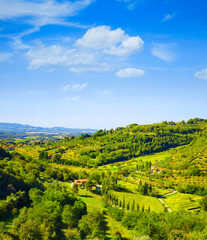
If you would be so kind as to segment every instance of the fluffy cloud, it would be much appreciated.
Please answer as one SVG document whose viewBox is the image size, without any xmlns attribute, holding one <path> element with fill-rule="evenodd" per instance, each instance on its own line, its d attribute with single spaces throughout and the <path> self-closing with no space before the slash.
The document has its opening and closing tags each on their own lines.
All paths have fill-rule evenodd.
<svg viewBox="0 0 207 240">
<path fill-rule="evenodd" d="M 207 68 L 200 71 L 197 71 L 194 75 L 194 77 L 200 79 L 207 80 Z"/>
<path fill-rule="evenodd" d="M 167 44 L 161 44 L 155 43 L 152 49 L 151 50 L 152 55 L 153 55 L 165 61 L 170 62 L 174 61 L 176 57 L 176 55 L 172 50 L 172 46 L 174 45 L 170 44 L 169 45 Z"/>
<path fill-rule="evenodd" d="M 76 43 L 77 46 L 82 47 L 88 48 L 101 49 L 108 48 L 121 42 L 125 37 L 125 32 L 121 29 L 119 28 L 115 30 L 111 30 L 109 26 L 100 26 L 98 27 L 92 28 L 88 30 L 82 38 L 77 40 Z"/>
<path fill-rule="evenodd" d="M 60 2 L 55 0 L 37 1 L 15 0 L 0 0 L 0 6 L 1 4 L 0 13 L 0 19 L 4 20 L 9 19 L 13 19 L 15 18 L 28 16 L 34 18 L 30 21 L 35 25 L 36 25 L 34 19 L 42 25 L 54 23 L 64 17 L 76 15 L 79 11 L 83 9 L 95 1 L 93 0 L 87 0 L 71 1 L 66 1 Z"/>
<path fill-rule="evenodd" d="M 62 91 L 68 91 L 66 90 L 77 91 L 81 91 L 87 87 L 88 83 L 85 83 L 81 84 L 77 83 L 78 84 L 68 85 L 64 86 L 62 89 Z"/>
<path fill-rule="evenodd" d="M 57 66 L 67 67 L 71 72 L 83 72 L 90 71 L 99 72 L 108 71 L 114 68 L 112 63 L 106 63 L 108 56 L 106 55 L 112 55 L 117 57 L 130 55 L 142 48 L 144 43 L 139 36 L 128 36 L 123 30 L 119 28 L 115 30 L 111 30 L 110 27 L 104 26 L 100 27 L 92 28 L 88 30 L 82 38 L 77 40 L 73 46 L 72 45 L 68 47 L 61 45 L 56 45 L 44 46 L 40 41 L 35 42 L 36 46 L 29 46 L 20 41 L 17 45 L 18 45 L 18 49 L 29 49 L 25 55 L 29 62 L 29 69 L 37 69 L 43 66 L 48 66 L 53 68 Z"/>
<path fill-rule="evenodd" d="M 116 75 L 117 77 L 122 78 L 127 78 L 136 77 L 140 77 L 144 75 L 145 73 L 145 71 L 141 69 L 133 68 L 125 68 L 127 69 L 123 69 L 117 72 Z"/>
<path fill-rule="evenodd" d="M 25 56 L 28 58 L 29 62 L 29 69 L 37 69 L 43 66 L 63 66 L 67 67 L 71 66 L 92 64 L 94 60 L 94 56 L 91 54 L 83 52 L 80 52 L 75 49 L 68 49 L 62 46 L 56 45 L 52 45 L 48 47 L 46 47 L 42 45 L 32 48 L 27 52 Z"/>
<path fill-rule="evenodd" d="M 103 50 L 103 53 L 118 56 L 124 56 L 132 54 L 136 51 L 142 48 L 142 47 L 144 43 L 142 39 L 139 36 L 131 37 L 125 33 L 122 29 L 119 28 L 115 30 L 111 30 L 109 26 L 101 26 L 93 28 L 92 28 L 88 30 L 82 38 L 77 40 L 75 45 L 79 47 L 85 48 L 89 48 L 99 50 Z"/>
</svg>

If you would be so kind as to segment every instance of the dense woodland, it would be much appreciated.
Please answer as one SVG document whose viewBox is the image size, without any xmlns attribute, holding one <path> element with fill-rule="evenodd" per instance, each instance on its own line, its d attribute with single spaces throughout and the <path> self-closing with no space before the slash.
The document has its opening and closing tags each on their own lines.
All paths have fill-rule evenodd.
<svg viewBox="0 0 207 240">
<path fill-rule="evenodd" d="M 207 239 L 207 120 L 195 118 L 186 122 L 182 121 L 178 123 L 165 121 L 159 124 L 143 125 L 134 124 L 109 130 L 100 130 L 91 135 L 85 133 L 79 137 L 65 137 L 61 141 L 40 140 L 16 139 L 12 141 L 4 139 L 0 140 L 0 239 L 34 240 L 85 239 L 202 239 Z M 166 198 L 165 202 L 170 204 L 175 196 L 187 196 L 189 203 L 183 209 L 179 206 L 171 212 L 159 201 L 159 196 L 172 191 L 173 197 Z M 88 179 L 84 187 L 70 184 L 76 179 L 87 179 Z M 114 221 L 120 226 L 112 231 L 109 222 Z M 95 199 L 94 206 L 89 205 L 90 197 Z M 128 233 L 130 237 L 123 236 L 122 230 Z"/>
</svg>

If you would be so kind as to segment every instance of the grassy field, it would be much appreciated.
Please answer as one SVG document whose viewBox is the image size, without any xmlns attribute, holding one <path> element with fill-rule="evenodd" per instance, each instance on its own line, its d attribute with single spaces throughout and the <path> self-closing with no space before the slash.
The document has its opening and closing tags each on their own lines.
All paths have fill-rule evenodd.
<svg viewBox="0 0 207 240">
<path fill-rule="evenodd" d="M 168 157 L 172 156 L 172 154 L 170 150 L 167 151 L 159 153 L 151 154 L 152 155 L 141 156 L 136 158 L 132 158 L 132 159 L 127 161 L 110 164 L 99 167 L 99 169 L 108 170 L 109 170 L 112 172 L 117 171 L 120 169 L 127 168 L 131 167 L 135 169 L 137 164 L 143 163 L 149 161 L 147 162 L 151 161 L 152 165 L 153 164 L 159 161 L 163 160 Z"/>
<path fill-rule="evenodd" d="M 200 196 L 193 195 L 189 194 L 177 193 L 176 194 L 170 195 L 165 198 L 161 199 L 173 210 L 171 211 L 186 210 L 192 210 L 195 208 L 199 208 L 199 201 L 203 198 Z"/>
<path fill-rule="evenodd" d="M 77 172 L 81 172 L 84 171 L 88 173 L 90 173 L 94 171 L 94 169 L 90 168 L 77 167 L 75 166 L 65 165 L 53 163 L 50 163 L 51 166 L 59 168 L 65 168 L 71 171 Z"/>
<path fill-rule="evenodd" d="M 117 197 L 118 197 L 119 201 L 123 201 L 124 197 L 125 199 L 125 205 L 127 206 L 128 201 L 131 207 L 134 200 L 135 204 L 135 211 L 136 209 L 137 204 L 138 204 L 141 210 L 144 205 L 144 209 L 147 210 L 148 210 L 148 207 L 150 207 L 150 210 L 156 212 L 164 212 L 164 209 L 161 203 L 157 198 L 146 196 L 140 195 L 135 193 L 131 193 L 121 192 L 111 191 L 111 193 Z"/>
<path fill-rule="evenodd" d="M 29 156 L 35 159 L 38 159 L 39 157 L 39 152 L 44 150 L 44 148 L 42 148 L 39 146 L 25 146 L 23 147 L 16 147 L 15 150 L 16 151 L 21 154 L 27 156 Z"/>
<path fill-rule="evenodd" d="M 80 189 L 79 187 L 78 197 L 84 201 L 86 203 L 88 211 L 91 212 L 96 211 L 94 210 L 99 210 L 99 211 L 103 208 L 103 204 L 102 200 L 100 196 L 93 193 L 85 190 L 86 189 Z"/>
<path fill-rule="evenodd" d="M 101 198 L 101 196 L 85 190 L 86 189 L 79 188 L 78 195 L 77 197 L 84 201 L 86 204 L 88 212 L 93 212 L 97 210 L 100 211 L 102 211 L 103 207 L 103 202 Z M 109 239 L 113 239 L 113 237 L 117 231 L 121 233 L 123 239 L 133 239 L 134 236 L 132 231 L 129 230 L 122 226 L 121 223 L 116 221 L 109 216 L 106 215 L 107 226 L 108 226 L 107 236 Z M 69 183 L 61 183 L 70 191 L 71 189 L 71 184 Z"/>
<path fill-rule="evenodd" d="M 106 216 L 106 219 L 108 223 L 108 229 L 109 227 L 107 234 L 108 232 L 107 237 L 110 237 L 108 238 L 113 239 L 114 236 L 116 232 L 117 232 L 121 233 L 122 239 L 133 239 L 134 237 L 133 231 L 131 230 L 126 229 L 121 223 L 121 222 L 116 221 L 112 218 L 110 216 Z"/>
</svg>

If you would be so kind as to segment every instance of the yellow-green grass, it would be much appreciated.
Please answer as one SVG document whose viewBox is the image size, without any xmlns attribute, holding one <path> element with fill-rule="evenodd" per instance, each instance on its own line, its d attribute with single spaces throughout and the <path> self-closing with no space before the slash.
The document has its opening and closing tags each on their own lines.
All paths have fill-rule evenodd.
<svg viewBox="0 0 207 240">
<path fill-rule="evenodd" d="M 129 201 L 130 206 L 132 206 L 134 200 L 135 204 L 135 211 L 136 209 L 137 204 L 139 205 L 140 209 L 144 206 L 145 211 L 146 209 L 147 211 L 150 206 L 150 210 L 156 212 L 163 212 L 164 210 L 164 208 L 160 201 L 156 198 L 147 196 L 140 195 L 135 193 L 131 193 L 121 192 L 111 191 L 112 195 L 118 197 L 119 201 L 125 199 L 125 205 L 126 207 Z"/>
<path fill-rule="evenodd" d="M 162 152 L 149 155 L 137 157 L 138 158 L 133 158 L 127 161 L 117 163 L 109 164 L 104 166 L 98 167 L 101 169 L 107 169 L 113 172 L 123 168 L 130 167 L 131 167 L 135 168 L 137 164 L 140 164 L 147 161 L 151 161 L 152 165 L 153 164 L 159 161 L 163 160 L 168 157 L 172 156 L 172 153 L 169 151 L 164 151 L 166 152 Z"/>
<path fill-rule="evenodd" d="M 156 188 L 157 193 L 160 195 L 168 194 L 173 192 L 173 190 L 169 189 Z"/>
<path fill-rule="evenodd" d="M 90 173 L 94 171 L 98 171 L 91 168 L 85 168 L 76 166 L 66 165 L 58 164 L 54 163 L 50 163 L 50 165 L 57 168 L 61 168 L 61 169 L 65 168 L 73 172 L 81 172 L 86 171 L 84 172 Z"/>
<path fill-rule="evenodd" d="M 137 190 L 138 185 L 137 185 L 141 179 L 142 183 L 144 183 L 146 180 L 146 182 L 151 184 L 151 182 L 149 180 L 145 179 L 144 180 L 140 178 L 139 180 L 139 178 L 137 179 L 138 178 L 134 179 L 134 183 L 130 182 L 122 181 L 118 181 L 118 185 L 121 187 L 127 188 L 128 189 L 133 192 L 136 192 Z M 162 195 L 167 194 L 172 192 L 174 191 L 170 189 L 156 188 L 155 189 L 158 195 Z"/>
<path fill-rule="evenodd" d="M 39 146 L 24 146 L 22 147 L 16 147 L 15 150 L 16 151 L 21 154 L 27 156 L 29 156 L 33 158 L 38 159 L 39 157 L 39 152 L 44 150 L 45 149 Z"/>
<path fill-rule="evenodd" d="M 130 182 L 122 181 L 118 181 L 118 185 L 123 188 L 126 188 L 133 192 L 137 191 L 137 184 L 132 183 Z"/>
<path fill-rule="evenodd" d="M 78 193 L 77 197 L 84 201 L 86 204 L 88 212 L 93 212 L 97 210 L 100 211 L 103 209 L 103 202 L 100 195 L 97 195 L 84 189 L 79 187 Z M 133 239 L 134 235 L 133 236 L 133 231 L 127 229 L 123 226 L 122 226 L 121 222 L 119 222 L 113 219 L 109 216 L 105 215 L 107 223 L 108 228 L 107 235 L 110 238 L 108 239 L 112 239 L 116 232 L 120 232 L 122 236 L 122 238 L 127 239 Z M 60 183 L 64 186 L 65 186 L 68 191 L 71 191 L 71 183 Z"/>
<path fill-rule="evenodd" d="M 29 140 L 35 140 L 41 137 L 39 136 L 26 136 L 28 137 L 24 137 L 24 139 Z"/>
<path fill-rule="evenodd" d="M 79 188 L 78 195 L 78 197 L 86 203 L 87 209 L 90 212 L 92 212 L 96 210 L 100 211 L 103 207 L 103 203 L 101 198 L 100 196 L 88 191 L 87 191 L 84 189 Z"/>
<path fill-rule="evenodd" d="M 185 210 L 192 210 L 199 207 L 199 202 L 202 198 L 201 196 L 191 195 L 192 194 L 174 193 L 176 194 L 166 196 L 166 198 L 161 199 L 166 203 L 168 207 L 172 209 L 172 211 Z"/>
<path fill-rule="evenodd" d="M 116 231 L 117 232 L 121 233 L 122 239 L 133 239 L 134 237 L 133 231 L 131 230 L 126 229 L 121 223 L 122 222 L 119 222 L 115 220 L 109 216 L 106 216 L 106 219 L 108 223 L 108 227 L 109 229 L 107 233 L 108 233 L 107 236 L 108 237 L 111 239 L 111 237 L 115 236 Z"/>
<path fill-rule="evenodd" d="M 84 201 L 86 203 L 88 211 L 91 212 L 95 211 L 96 210 L 100 211 L 103 207 L 103 203 L 100 196 L 92 193 L 83 189 L 79 188 L 78 197 Z M 113 237 L 117 231 L 121 233 L 122 237 L 128 239 L 132 239 L 133 237 L 132 231 L 127 230 L 126 228 L 121 225 L 121 222 L 116 221 L 110 217 L 106 215 L 106 220 L 108 224 L 107 225 L 109 229 L 108 230 L 108 234 L 107 234 L 109 238 Z"/>
<path fill-rule="evenodd" d="M 86 189 L 79 186 L 78 191 L 77 197 L 84 201 L 86 203 L 87 209 L 89 212 L 93 212 L 94 210 L 98 210 L 100 211 L 103 207 L 103 202 L 100 195 L 95 194 L 89 191 L 86 191 Z M 68 192 L 70 192 L 72 191 L 72 187 L 71 183 L 67 182 L 60 182 L 65 188 Z"/>
</svg>

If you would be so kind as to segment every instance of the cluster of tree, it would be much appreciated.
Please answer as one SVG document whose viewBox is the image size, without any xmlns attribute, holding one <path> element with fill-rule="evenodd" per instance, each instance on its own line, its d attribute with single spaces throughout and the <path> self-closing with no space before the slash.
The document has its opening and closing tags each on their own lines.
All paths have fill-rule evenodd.
<svg viewBox="0 0 207 240">
<path fill-rule="evenodd" d="M 151 161 L 145 161 L 147 162 L 143 162 L 142 164 L 137 164 L 136 166 L 136 170 L 139 171 L 144 171 L 151 170 L 151 164 L 152 166 Z"/>
<path fill-rule="evenodd" d="M 180 185 L 177 187 L 177 191 L 181 192 L 182 193 L 193 194 L 202 196 L 207 195 L 207 189 L 203 187 L 192 185 Z"/>
<path fill-rule="evenodd" d="M 2 220 L 11 213 L 12 213 L 14 214 L 18 212 L 18 209 L 22 208 L 27 202 L 27 198 L 25 192 L 19 191 L 15 193 L 10 194 L 12 195 L 7 196 L 6 200 L 0 200 L 0 220 Z"/>
<path fill-rule="evenodd" d="M 167 121 L 160 124 L 144 125 L 131 124 L 125 128 L 119 127 L 114 130 L 100 130 L 92 135 L 84 134 L 79 137 L 73 138 L 66 138 L 62 141 L 57 142 L 54 146 L 61 149 L 66 152 L 67 150 L 75 152 L 74 157 L 64 159 L 61 152 L 57 152 L 50 161 L 61 164 L 86 167 L 90 167 L 123 161 L 142 155 L 149 154 L 166 150 L 170 148 L 188 144 L 194 140 L 196 136 L 196 134 L 202 131 L 203 125 L 194 124 L 167 122 Z M 196 124 L 197 120 L 195 120 Z"/>
<path fill-rule="evenodd" d="M 108 208 L 109 214 L 109 215 L 118 221 L 121 220 L 118 216 L 122 216 L 125 211 L 125 210 L 129 211 L 140 211 L 144 212 L 146 210 L 143 204 L 141 207 L 134 199 L 132 202 L 126 201 L 125 197 L 123 197 L 122 201 L 120 198 L 111 193 L 110 193 L 105 196 L 106 200 L 107 210 Z M 150 207 L 148 207 L 147 211 L 150 211 Z M 114 206 L 116 207 L 111 207 Z M 122 211 L 119 211 L 120 210 Z"/>
<path fill-rule="evenodd" d="M 152 188 L 151 184 L 149 184 L 146 182 L 142 183 L 140 179 L 140 181 L 138 185 L 137 192 L 142 195 L 149 196 L 157 197 L 157 191 Z"/>
<path fill-rule="evenodd" d="M 5 158 L 11 158 L 11 156 L 8 151 L 7 151 L 0 147 L 0 160 L 1 160 Z"/>
<path fill-rule="evenodd" d="M 130 212 L 126 213 L 122 219 L 122 224 L 129 229 L 133 229 L 136 233 L 137 236 L 148 236 L 151 240 L 172 239 L 197 239 L 202 240 L 206 239 L 207 235 L 207 218 L 204 216 L 195 215 L 194 213 L 189 213 L 177 212 L 161 214 L 154 213 L 146 211 L 148 212 Z"/>
<path fill-rule="evenodd" d="M 72 194 L 67 193 L 61 186 L 56 183 L 52 183 L 44 192 L 36 188 L 32 188 L 29 192 L 29 197 L 32 205 L 28 208 L 24 207 L 20 210 L 20 213 L 18 217 L 14 219 L 11 232 L 13 236 L 18 236 L 20 240 L 27 239 L 65 239 L 64 230 L 69 230 L 74 228 L 78 229 L 79 222 L 83 215 L 87 215 L 87 211 L 85 203 L 78 199 Z"/>
</svg>

